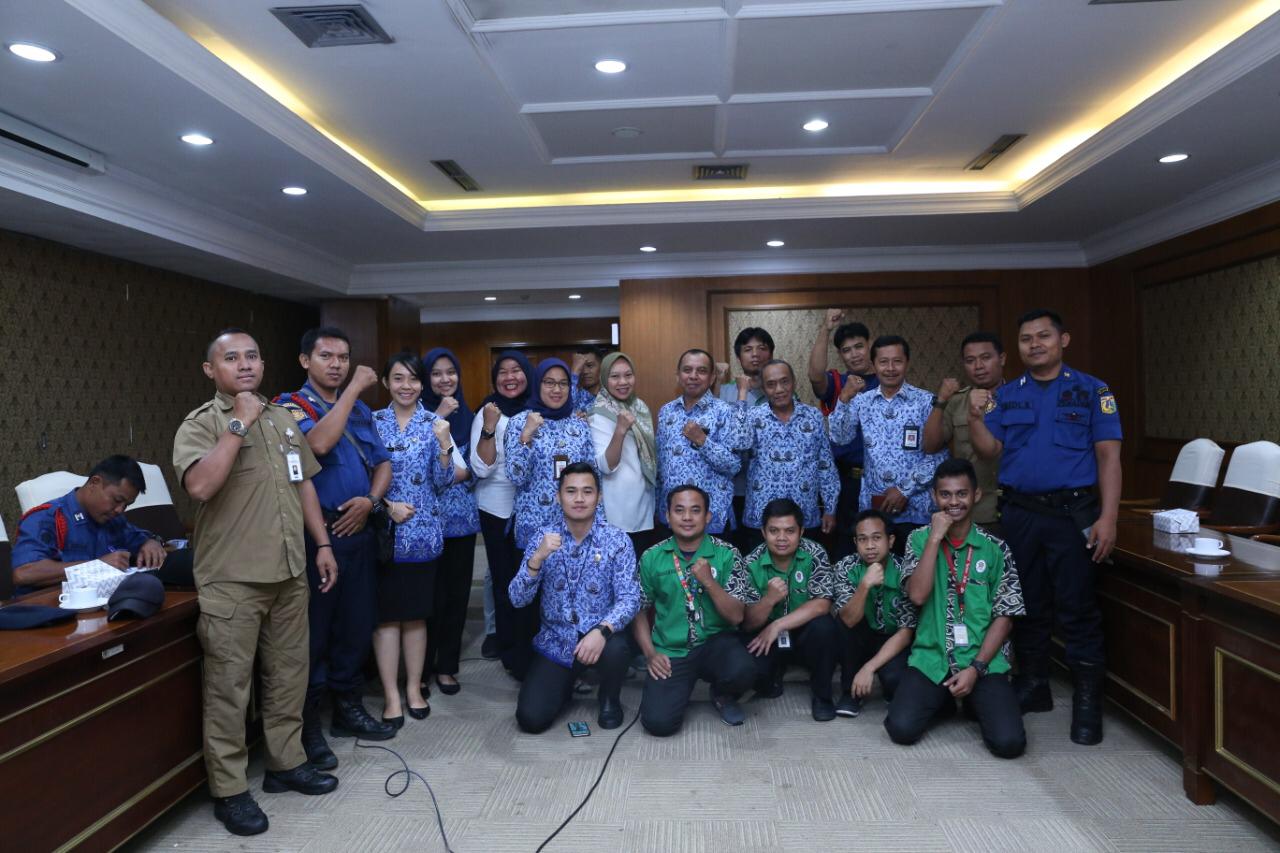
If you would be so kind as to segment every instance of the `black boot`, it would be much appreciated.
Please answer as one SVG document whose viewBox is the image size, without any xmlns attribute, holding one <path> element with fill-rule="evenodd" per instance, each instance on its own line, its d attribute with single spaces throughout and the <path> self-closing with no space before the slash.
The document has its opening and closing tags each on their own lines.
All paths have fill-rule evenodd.
<svg viewBox="0 0 1280 853">
<path fill-rule="evenodd" d="M 1103 740 L 1103 710 L 1105 671 L 1101 664 L 1077 664 L 1072 667 L 1075 681 L 1070 738 L 1075 743 L 1083 745 L 1096 745 Z"/>
<path fill-rule="evenodd" d="M 309 763 L 319 770 L 331 770 L 337 767 L 338 760 L 324 738 L 321 714 L 321 699 L 319 695 L 308 695 L 303 710 L 302 744 Z"/>
<path fill-rule="evenodd" d="M 241 836 L 249 836 L 266 832 L 270 822 L 248 791 L 230 797 L 215 799 L 214 812 L 216 818 L 223 823 L 226 829 L 233 834 Z"/>
<path fill-rule="evenodd" d="M 619 695 L 606 696 L 602 693 L 599 697 L 599 709 L 597 721 L 600 728 L 605 730 L 616 729 L 622 724 L 624 717 L 624 712 Z"/>
<path fill-rule="evenodd" d="M 355 737 L 376 741 L 392 739 L 397 731 L 392 724 L 380 722 L 371 716 L 365 708 L 358 694 L 347 694 L 334 697 L 333 713 L 330 734 L 335 737 Z"/>
<path fill-rule="evenodd" d="M 1016 677 L 1014 682 L 1020 708 L 1022 714 L 1048 712 L 1053 711 L 1053 701 L 1048 678 L 1039 676 L 1022 674 Z"/>
</svg>

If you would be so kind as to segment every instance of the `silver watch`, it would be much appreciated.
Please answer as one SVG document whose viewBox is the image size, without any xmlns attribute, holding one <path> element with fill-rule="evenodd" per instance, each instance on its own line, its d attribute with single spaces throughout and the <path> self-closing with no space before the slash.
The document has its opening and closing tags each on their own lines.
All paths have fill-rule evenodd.
<svg viewBox="0 0 1280 853">
<path fill-rule="evenodd" d="M 233 418 L 228 423 L 227 427 L 228 431 L 242 438 L 246 436 L 249 428 L 239 419 Z"/>
</svg>

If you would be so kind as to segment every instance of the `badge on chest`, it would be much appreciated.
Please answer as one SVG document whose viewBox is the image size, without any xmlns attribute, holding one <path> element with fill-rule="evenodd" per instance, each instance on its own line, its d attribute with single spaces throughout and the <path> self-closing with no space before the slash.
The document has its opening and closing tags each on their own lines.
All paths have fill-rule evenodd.
<svg viewBox="0 0 1280 853">
<path fill-rule="evenodd" d="M 903 429 L 902 449 L 912 451 L 920 449 L 920 430 L 918 425 L 910 424 L 906 424 Z"/>
<path fill-rule="evenodd" d="M 291 451 L 285 454 L 286 465 L 289 481 L 293 483 L 298 483 L 304 480 L 300 454 L 296 451 Z"/>
</svg>

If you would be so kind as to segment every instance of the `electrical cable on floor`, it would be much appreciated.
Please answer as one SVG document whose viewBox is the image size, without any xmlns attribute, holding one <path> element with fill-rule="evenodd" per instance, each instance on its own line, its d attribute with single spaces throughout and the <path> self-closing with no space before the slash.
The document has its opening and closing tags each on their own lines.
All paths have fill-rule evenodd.
<svg viewBox="0 0 1280 853">
<path fill-rule="evenodd" d="M 456 853 L 450 845 L 444 826 L 441 811 L 434 790 L 424 776 L 410 768 L 405 759 L 394 749 L 376 744 L 369 744 L 363 743 L 357 738 L 354 745 L 358 748 L 382 750 L 395 756 L 402 763 L 402 768 L 391 773 L 384 782 L 384 791 L 392 798 L 399 797 L 409 789 L 412 779 L 416 778 L 424 784 L 430 796 L 445 850 L 449 853 Z M 391 788 L 392 780 L 403 774 L 405 778 L 404 785 L 397 792 L 392 792 Z"/>
<path fill-rule="evenodd" d="M 541 853 L 551 842 L 577 815 L 586 805 L 602 780 L 621 739 L 639 720 L 640 715 L 638 711 L 632 721 L 618 733 L 613 744 L 606 757 L 598 775 L 586 795 L 574 810 L 542 843 L 534 853 Z"/>
</svg>

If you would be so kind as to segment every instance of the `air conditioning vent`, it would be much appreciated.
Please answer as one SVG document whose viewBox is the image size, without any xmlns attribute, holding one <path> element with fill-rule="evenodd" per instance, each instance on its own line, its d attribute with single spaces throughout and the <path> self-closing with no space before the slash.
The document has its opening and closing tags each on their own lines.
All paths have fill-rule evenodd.
<svg viewBox="0 0 1280 853">
<path fill-rule="evenodd" d="M 1017 143 L 1026 137 L 1026 134 L 1007 134 L 1001 136 L 987 149 L 966 165 L 965 170 L 983 170 L 995 160 L 1006 152 Z"/>
<path fill-rule="evenodd" d="M 748 164 L 731 164 L 717 165 L 698 165 L 693 167 L 693 180 L 698 181 L 745 180 L 749 168 Z"/>
<path fill-rule="evenodd" d="M 271 13 L 302 41 L 309 48 L 371 44 L 389 44 L 394 41 L 361 4 L 344 5 L 304 6 L 271 8 Z"/>
<path fill-rule="evenodd" d="M 464 190 L 468 192 L 478 192 L 480 188 L 476 181 L 454 160 L 432 160 L 432 164 Z"/>
<path fill-rule="evenodd" d="M 7 114 L 0 112 L 0 144 L 11 146 L 57 161 L 62 164 L 76 167 L 98 173 L 105 173 L 105 158 L 100 154 Z"/>
</svg>

